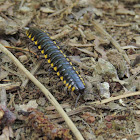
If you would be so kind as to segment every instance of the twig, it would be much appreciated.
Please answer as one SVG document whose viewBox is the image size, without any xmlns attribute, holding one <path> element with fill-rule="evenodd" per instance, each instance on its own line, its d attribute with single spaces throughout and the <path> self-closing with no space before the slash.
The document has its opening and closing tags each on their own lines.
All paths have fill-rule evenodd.
<svg viewBox="0 0 140 140">
<path fill-rule="evenodd" d="M 24 67 L 15 56 L 2 45 L 0 43 L 0 50 L 4 53 L 16 64 L 19 69 L 21 69 L 28 78 L 42 91 L 47 98 L 55 107 L 59 113 L 64 119 L 71 130 L 74 134 L 77 139 L 80 140 L 84 140 L 83 136 L 81 134 L 77 128 L 76 127 L 71 120 L 64 111 L 60 105 L 53 96 L 44 86 Z"/>
<path fill-rule="evenodd" d="M 38 55 L 32 51 L 31 51 L 28 49 L 24 49 L 16 47 L 6 46 L 4 46 L 4 47 L 12 49 L 16 49 L 17 50 L 29 52 L 35 55 L 36 56 Z"/>
<path fill-rule="evenodd" d="M 41 61 L 31 70 L 31 74 L 34 75 L 35 73 L 41 65 L 42 63 L 42 61 Z M 21 87 L 24 88 L 25 88 L 29 81 L 29 79 L 27 79 L 22 83 Z"/>
<path fill-rule="evenodd" d="M 0 84 L 0 88 L 5 88 L 7 90 L 11 90 L 16 88 L 20 86 L 21 83 L 19 82 L 15 82 L 17 83 L 12 83 L 4 84 Z"/>
<path fill-rule="evenodd" d="M 93 52 L 86 50 L 88 49 L 83 49 L 77 48 L 79 51 L 84 52 L 84 53 L 89 55 L 90 56 L 94 58 L 96 57 L 94 53 Z"/>
<path fill-rule="evenodd" d="M 58 34 L 51 37 L 51 39 L 54 39 L 52 40 L 59 38 L 61 38 L 65 36 L 70 32 L 72 31 L 69 29 L 67 29 L 63 31 Z"/>
<path fill-rule="evenodd" d="M 20 7 L 19 5 L 19 10 L 22 8 L 25 1 L 26 0 L 21 0 Z"/>
<path fill-rule="evenodd" d="M 71 116 L 79 113 L 85 111 L 87 109 L 95 110 L 93 107 L 90 106 L 82 106 L 75 109 L 75 110 L 71 110 L 71 111 L 67 112 L 67 114 L 68 116 Z M 57 113 L 57 114 L 53 114 L 53 115 L 47 115 L 50 119 L 57 119 L 57 120 L 55 121 L 56 122 L 58 123 L 59 122 L 58 119 L 61 119 L 62 121 L 61 122 L 65 120 Z M 58 122 L 57 121 L 58 121 Z"/>
<path fill-rule="evenodd" d="M 71 116 L 82 112 L 86 110 L 86 109 L 90 109 L 95 110 L 93 107 L 87 106 L 82 106 L 84 107 L 80 107 L 75 110 L 70 111 L 67 113 L 69 117 L 70 116 Z M 60 118 L 54 121 L 56 123 L 61 123 L 65 120 L 62 118 Z"/>
<path fill-rule="evenodd" d="M 79 62 L 75 60 L 72 58 L 71 59 L 71 60 L 73 63 L 78 65 L 82 68 L 88 71 L 93 71 L 94 69 L 95 68 L 87 66 L 81 62 Z"/>
<path fill-rule="evenodd" d="M 96 29 L 98 31 L 109 39 L 110 41 L 115 47 L 122 55 L 127 62 L 129 65 L 130 63 L 130 61 L 127 55 L 123 49 L 121 47 L 118 42 L 109 35 L 98 22 L 94 21 L 92 21 L 92 23 Z"/>
<path fill-rule="evenodd" d="M 86 41 L 85 39 L 86 37 L 82 29 L 80 28 L 78 28 L 78 30 L 80 33 L 82 37 L 83 42 L 85 45 Z"/>
<path fill-rule="evenodd" d="M 99 101 L 88 103 L 88 105 L 91 104 L 104 104 L 112 101 L 117 100 L 128 97 L 133 96 L 140 95 L 140 91 L 136 92 L 134 92 L 128 93 L 126 94 L 125 92 L 125 94 L 114 97 L 110 97 L 110 98 Z"/>
<path fill-rule="evenodd" d="M 67 8 L 62 8 L 64 9 L 59 10 L 52 14 L 47 17 L 50 18 L 54 16 L 56 16 L 65 11 Z"/>
<path fill-rule="evenodd" d="M 129 82 L 128 83 L 132 82 L 133 79 L 139 74 L 140 74 L 140 69 L 139 71 L 125 80 L 125 82 Z"/>
<path fill-rule="evenodd" d="M 80 44 L 72 43 L 68 43 L 69 46 L 82 47 L 94 47 L 96 45 L 92 44 Z"/>
</svg>

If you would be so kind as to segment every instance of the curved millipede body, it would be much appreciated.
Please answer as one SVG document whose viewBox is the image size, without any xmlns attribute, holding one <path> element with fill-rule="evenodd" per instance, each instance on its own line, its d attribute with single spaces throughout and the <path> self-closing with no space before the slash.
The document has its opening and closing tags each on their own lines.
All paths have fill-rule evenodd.
<svg viewBox="0 0 140 140">
<path fill-rule="evenodd" d="M 85 84 L 83 79 L 82 78 L 78 73 L 79 72 L 75 71 L 75 67 L 73 67 L 71 62 L 70 61 L 66 56 L 60 49 L 58 45 L 57 47 L 55 40 L 54 42 L 49 35 L 41 30 L 36 28 L 29 28 L 29 29 L 26 33 L 29 38 L 38 46 L 38 48 L 50 64 L 51 66 L 63 82 L 67 87 L 76 93 L 81 93 L 83 92 L 85 88 Z"/>
</svg>

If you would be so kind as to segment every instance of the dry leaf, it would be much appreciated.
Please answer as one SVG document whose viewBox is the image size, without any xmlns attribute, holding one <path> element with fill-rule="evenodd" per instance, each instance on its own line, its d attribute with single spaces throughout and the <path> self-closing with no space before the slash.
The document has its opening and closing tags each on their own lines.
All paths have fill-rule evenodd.
<svg viewBox="0 0 140 140">
<path fill-rule="evenodd" d="M 0 81 L 4 79 L 8 76 L 9 72 L 2 69 L 0 69 Z"/>
<path fill-rule="evenodd" d="M 140 134 L 140 122 L 136 120 L 134 120 L 135 128 L 136 133 L 139 134 Z"/>
<path fill-rule="evenodd" d="M 10 3 L 10 2 L 6 0 L 6 2 L 4 2 L 4 4 L 0 6 L 0 12 L 5 11 L 7 11 L 8 8 L 14 4 L 12 3 Z"/>
<path fill-rule="evenodd" d="M 136 44 L 139 45 L 140 45 L 140 36 L 135 36 L 137 37 L 132 38 L 136 40 Z"/>
<path fill-rule="evenodd" d="M 32 100 L 30 101 L 26 104 L 21 105 L 17 106 L 19 111 L 20 110 L 26 111 L 30 108 L 37 108 L 38 107 L 38 103 L 37 105 L 36 100 Z"/>
<path fill-rule="evenodd" d="M 50 8 L 42 7 L 41 7 L 40 10 L 41 12 L 48 13 L 54 13 L 56 11 L 51 9 Z"/>
<path fill-rule="evenodd" d="M 135 12 L 131 10 L 131 11 L 125 8 L 121 5 L 120 7 L 119 5 L 118 11 L 117 9 L 116 14 L 129 15 L 135 15 Z"/>
</svg>

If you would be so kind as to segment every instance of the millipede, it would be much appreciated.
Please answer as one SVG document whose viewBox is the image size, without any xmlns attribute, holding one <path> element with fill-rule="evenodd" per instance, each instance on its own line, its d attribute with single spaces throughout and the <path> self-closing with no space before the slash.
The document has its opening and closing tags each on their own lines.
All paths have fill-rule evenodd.
<svg viewBox="0 0 140 140">
<path fill-rule="evenodd" d="M 53 41 L 48 33 L 46 33 L 40 29 L 34 27 L 30 27 L 26 32 L 26 36 L 27 35 L 29 39 L 31 39 L 44 56 L 47 61 L 51 66 L 63 82 L 68 89 L 75 93 L 83 93 L 85 89 L 85 84 L 83 79 L 76 70 L 74 66 L 72 66 L 72 62 L 70 62 L 69 58 L 65 55 L 55 41 Z"/>
</svg>

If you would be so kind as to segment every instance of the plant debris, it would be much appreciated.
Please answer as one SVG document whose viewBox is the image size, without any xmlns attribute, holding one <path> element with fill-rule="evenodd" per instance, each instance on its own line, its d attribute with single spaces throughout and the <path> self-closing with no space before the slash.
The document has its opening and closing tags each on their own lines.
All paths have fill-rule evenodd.
<svg viewBox="0 0 140 140">
<path fill-rule="evenodd" d="M 28 109 L 28 112 L 30 112 L 28 117 L 25 119 L 27 124 L 29 125 L 27 126 L 31 126 L 34 130 L 35 129 L 36 132 L 40 134 L 39 135 L 43 137 L 43 139 L 49 139 L 53 140 L 57 139 L 66 140 L 72 140 L 72 137 L 69 132 L 69 129 L 61 128 L 63 127 L 57 124 L 52 123 L 48 118 L 47 115 L 45 115 L 42 113 L 34 109 Z"/>
<path fill-rule="evenodd" d="M 44 0 L 42 1 L 38 0 L 34 1 L 28 0 L 15 1 L 11 0 L 0 0 L 0 43 L 11 51 L 30 72 L 50 91 L 63 108 L 79 130 L 85 140 L 108 140 L 106 139 L 119 140 L 140 139 L 140 52 L 140 7 L 139 0 L 123 0 L 119 1 L 113 0 L 75 0 Z M 56 110 L 42 93 L 13 63 L 11 59 L 0 51 L 0 90 L 1 94 L 0 117 L 0 125 L 3 126 L 0 130 L 0 139 L 43 139 L 44 137 L 48 139 L 54 139 L 57 137 L 64 140 L 75 139 L 75 136 L 71 134 L 60 114 Z M 83 78 L 86 84 L 86 88 L 84 93 L 77 102 L 77 106 L 75 108 L 76 95 L 69 92 L 52 69 L 33 43 L 28 40 L 25 33 L 29 27 L 36 27 L 48 33 L 51 37 L 66 55 Z M 15 113 L 17 115 L 20 109 L 25 113 L 22 118 L 18 115 L 16 120 Z M 34 109 L 29 111 L 29 107 Z M 61 123 L 61 126 L 57 124 L 55 123 Z"/>
</svg>

